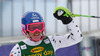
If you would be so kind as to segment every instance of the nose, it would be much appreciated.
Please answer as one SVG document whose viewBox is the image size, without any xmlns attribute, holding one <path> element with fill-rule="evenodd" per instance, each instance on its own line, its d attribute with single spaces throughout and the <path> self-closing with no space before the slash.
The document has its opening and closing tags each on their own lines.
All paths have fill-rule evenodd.
<svg viewBox="0 0 100 56">
<path fill-rule="evenodd" d="M 39 31 L 35 31 L 35 34 L 40 33 Z"/>
</svg>

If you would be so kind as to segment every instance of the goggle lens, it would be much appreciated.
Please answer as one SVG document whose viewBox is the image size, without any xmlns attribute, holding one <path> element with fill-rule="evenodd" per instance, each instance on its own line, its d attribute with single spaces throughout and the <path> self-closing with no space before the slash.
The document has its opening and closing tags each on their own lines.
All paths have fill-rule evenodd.
<svg viewBox="0 0 100 56">
<path fill-rule="evenodd" d="M 44 26 L 44 22 L 41 22 L 37 23 L 33 23 L 27 24 L 27 29 L 28 31 L 33 33 L 34 32 L 37 30 L 41 32 L 42 31 L 43 31 L 45 27 Z"/>
</svg>

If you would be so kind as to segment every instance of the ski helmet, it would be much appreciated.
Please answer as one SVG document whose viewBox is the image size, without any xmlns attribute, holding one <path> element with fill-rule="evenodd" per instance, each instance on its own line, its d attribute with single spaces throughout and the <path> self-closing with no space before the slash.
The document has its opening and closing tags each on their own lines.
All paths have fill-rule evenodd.
<svg viewBox="0 0 100 56">
<path fill-rule="evenodd" d="M 27 37 L 33 41 L 35 41 L 29 36 L 28 31 L 32 33 L 34 33 L 36 31 L 42 32 L 41 39 L 39 40 L 42 40 L 45 36 L 46 35 L 45 31 L 45 27 L 43 19 L 39 13 L 35 12 L 26 12 L 23 16 L 21 21 L 22 25 L 22 31 L 23 35 Z M 36 26 L 39 25 L 38 27 Z M 37 27 L 34 27 L 35 26 Z"/>
</svg>

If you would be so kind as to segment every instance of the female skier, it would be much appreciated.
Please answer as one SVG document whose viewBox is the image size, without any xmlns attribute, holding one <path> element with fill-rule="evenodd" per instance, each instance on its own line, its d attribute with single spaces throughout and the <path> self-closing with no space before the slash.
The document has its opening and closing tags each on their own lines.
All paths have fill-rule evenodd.
<svg viewBox="0 0 100 56">
<path fill-rule="evenodd" d="M 43 19 L 39 13 L 35 12 L 28 12 L 23 16 L 21 22 L 22 20 L 22 30 L 23 34 L 28 38 L 16 44 L 13 48 L 10 53 L 10 56 L 55 56 L 55 51 L 60 48 L 71 46 L 80 42 L 83 38 L 82 39 L 82 34 L 80 30 L 73 20 L 71 16 L 67 14 L 66 9 L 66 8 L 61 7 L 57 7 L 57 9 L 55 9 L 55 12 L 53 14 L 56 19 L 61 20 L 64 25 L 68 25 L 68 28 L 70 32 L 71 33 L 59 36 L 54 35 L 52 36 L 46 36 L 45 28 L 45 24 L 43 20 Z"/>
</svg>

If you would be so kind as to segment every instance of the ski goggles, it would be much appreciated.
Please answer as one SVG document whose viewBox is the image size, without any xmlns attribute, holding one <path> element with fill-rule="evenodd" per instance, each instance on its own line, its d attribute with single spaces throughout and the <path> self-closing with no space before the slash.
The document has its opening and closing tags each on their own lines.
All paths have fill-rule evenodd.
<svg viewBox="0 0 100 56">
<path fill-rule="evenodd" d="M 34 33 L 36 31 L 42 32 L 45 28 L 44 26 L 44 22 L 40 22 L 36 23 L 33 23 L 27 24 L 27 31 L 32 32 L 30 33 Z"/>
</svg>

